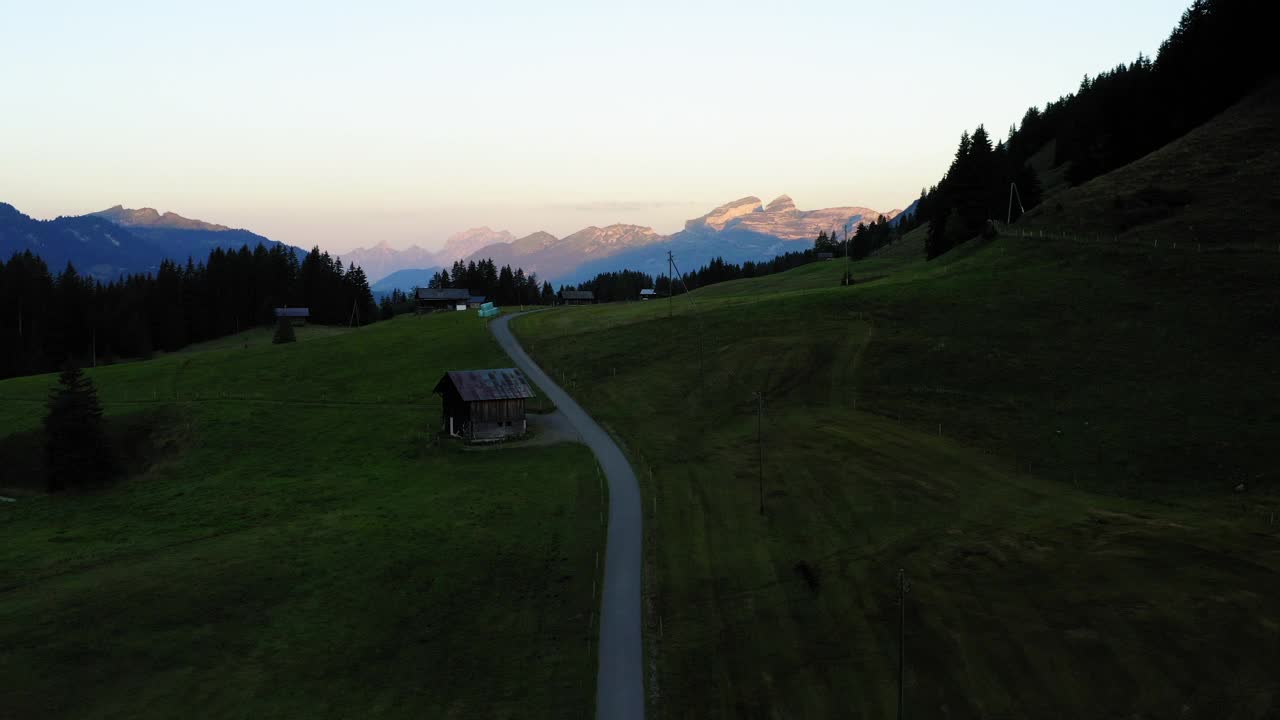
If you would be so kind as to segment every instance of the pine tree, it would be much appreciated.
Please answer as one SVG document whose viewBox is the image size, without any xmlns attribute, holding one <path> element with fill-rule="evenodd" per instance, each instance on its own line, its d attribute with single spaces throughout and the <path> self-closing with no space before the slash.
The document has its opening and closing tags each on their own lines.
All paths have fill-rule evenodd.
<svg viewBox="0 0 1280 720">
<path fill-rule="evenodd" d="M 296 339 L 291 320 L 287 317 L 282 316 L 277 319 L 276 329 L 273 338 L 273 344 L 279 344 L 296 342 Z"/>
<path fill-rule="evenodd" d="M 60 373 L 58 386 L 51 394 L 47 404 L 48 412 L 44 420 L 46 447 L 46 479 L 48 490 L 54 491 L 100 484 L 108 480 L 115 474 L 116 466 L 107 441 L 102 421 L 102 410 L 92 381 L 82 373 L 78 366 L 70 365 Z"/>
</svg>

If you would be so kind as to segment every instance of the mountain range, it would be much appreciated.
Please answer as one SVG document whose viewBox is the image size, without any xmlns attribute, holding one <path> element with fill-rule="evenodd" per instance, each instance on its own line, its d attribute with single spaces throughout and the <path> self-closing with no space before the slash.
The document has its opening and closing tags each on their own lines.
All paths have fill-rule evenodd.
<svg viewBox="0 0 1280 720">
<path fill-rule="evenodd" d="M 260 243 L 268 247 L 282 244 L 249 231 L 187 218 L 171 212 L 160 213 L 152 208 L 126 209 L 119 205 L 83 216 L 65 216 L 50 220 L 36 220 L 20 212 L 11 205 L 0 203 L 0 259 L 27 250 L 40 256 L 54 273 L 60 272 L 69 261 L 82 273 L 103 281 L 113 280 L 123 274 L 155 272 L 164 258 L 180 262 L 190 258 L 201 262 L 214 248 L 237 249 L 244 245 L 253 247 Z M 299 248 L 290 248 L 300 256 L 306 253 Z"/>
<path fill-rule="evenodd" d="M 656 275 L 667 271 L 667 252 L 673 253 L 681 270 L 692 270 L 718 256 L 732 263 L 766 259 L 785 252 L 807 248 L 821 230 L 834 231 L 882 216 L 891 219 L 901 214 L 898 210 L 883 213 L 857 206 L 800 211 L 786 194 L 765 205 L 754 195 L 729 202 L 687 222 L 682 230 L 666 236 L 649 227 L 622 223 L 601 227 L 591 226 L 561 238 L 542 231 L 518 238 L 508 231 L 479 227 L 450 235 L 440 250 L 432 251 L 416 245 L 400 250 L 385 243 L 344 253 L 342 260 L 362 267 L 375 293 L 424 285 L 437 270 L 457 262 L 491 258 L 497 264 L 521 268 L 555 284 L 576 282 L 606 271 L 632 268 Z M 199 261 L 215 248 L 281 244 L 255 233 L 149 208 L 129 209 L 118 205 L 99 212 L 44 221 L 32 219 L 9 205 L 0 203 L 0 259 L 27 249 L 41 256 L 55 273 L 71 261 L 79 271 L 105 281 L 126 273 L 155 272 L 163 258 L 181 262 L 189 257 Z M 300 257 L 306 252 L 292 247 Z"/>
<path fill-rule="evenodd" d="M 368 249 L 358 248 L 343 255 L 343 261 L 353 262 L 364 270 L 367 277 L 377 280 L 386 279 L 398 270 L 435 271 L 447 261 L 450 265 L 454 259 L 470 257 L 477 250 L 488 245 L 511 243 L 517 239 L 507 231 L 494 231 L 487 227 L 479 227 L 456 233 L 450 236 L 439 251 L 432 251 L 413 245 L 403 250 L 396 250 L 384 241 Z M 388 290 L 400 285 L 392 285 Z"/>
<path fill-rule="evenodd" d="M 368 249 L 359 248 L 343 256 L 361 266 L 375 282 L 374 290 L 409 289 L 439 269 L 457 262 L 490 258 L 498 265 L 515 265 L 554 283 L 569 283 L 593 277 L 598 272 L 627 268 L 656 274 L 666 272 L 668 250 L 674 254 L 682 270 L 690 270 L 720 256 L 730 262 L 765 259 L 781 253 L 808 248 L 820 231 L 835 231 L 880 217 L 895 219 L 902 211 L 878 212 L 869 208 L 855 206 L 808 210 L 799 210 L 790 196 L 782 195 L 766 205 L 757 197 L 749 196 L 721 205 L 704 215 L 687 221 L 683 230 L 666 236 L 649 227 L 627 224 L 588 227 L 560 239 L 544 231 L 519 238 L 483 226 L 452 235 L 441 250 L 432 252 L 417 246 L 398 251 L 383 243 Z"/>
</svg>

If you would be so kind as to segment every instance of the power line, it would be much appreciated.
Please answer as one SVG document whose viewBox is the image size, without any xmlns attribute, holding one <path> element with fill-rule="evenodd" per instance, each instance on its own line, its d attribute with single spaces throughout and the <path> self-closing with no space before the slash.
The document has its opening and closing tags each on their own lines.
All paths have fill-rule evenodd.
<svg viewBox="0 0 1280 720">
<path fill-rule="evenodd" d="M 759 501 L 759 511 L 762 516 L 765 514 L 764 495 L 764 484 L 763 467 L 764 461 L 762 427 L 762 421 L 764 405 L 764 394 L 762 391 L 752 394 L 757 402 L 757 433 L 758 457 Z"/>
<path fill-rule="evenodd" d="M 672 309 L 674 286 L 674 278 L 672 274 L 674 266 L 674 261 L 672 252 L 669 249 L 668 254 L 668 313 L 669 320 L 673 317 L 673 309 Z"/>
<path fill-rule="evenodd" d="M 1020 214 L 1025 214 L 1025 209 L 1021 200 L 1020 195 L 1016 187 L 1016 183 L 1011 182 L 1006 225 L 1011 224 L 1012 205 L 1016 196 L 1018 204 L 1020 210 Z"/>
<path fill-rule="evenodd" d="M 674 260 L 673 252 L 668 251 L 669 268 L 673 269 L 679 279 L 690 302 L 694 309 L 694 318 L 697 325 L 697 331 L 698 346 L 697 351 L 699 366 L 699 378 L 700 386 L 705 388 L 705 362 L 703 348 L 705 329 L 702 323 L 702 318 L 691 292 L 683 278 L 683 276 Z M 673 290 L 673 280 L 669 285 L 669 320 L 671 316 L 671 294 Z"/>
<path fill-rule="evenodd" d="M 898 720 L 903 720 L 904 716 L 905 692 L 904 680 L 905 672 L 905 597 L 909 589 L 904 569 L 900 568 L 898 574 L 898 602 L 900 610 L 899 626 L 900 634 L 900 647 L 898 667 Z"/>
</svg>

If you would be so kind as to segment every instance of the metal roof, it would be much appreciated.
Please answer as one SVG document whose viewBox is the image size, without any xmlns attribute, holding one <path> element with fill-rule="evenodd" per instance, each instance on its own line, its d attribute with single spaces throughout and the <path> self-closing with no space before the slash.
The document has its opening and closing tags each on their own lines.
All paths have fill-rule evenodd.
<svg viewBox="0 0 1280 720">
<path fill-rule="evenodd" d="M 643 289 L 639 292 L 641 296 L 656 296 L 656 290 L 651 288 Z"/>
<path fill-rule="evenodd" d="M 594 300 L 594 294 L 592 291 L 571 290 L 563 290 L 562 295 L 563 299 L 570 300 Z"/>
<path fill-rule="evenodd" d="M 275 308 L 274 311 L 276 317 L 309 317 L 309 308 L 286 308 Z"/>
<path fill-rule="evenodd" d="M 471 294 L 469 290 L 458 288 L 433 289 L 423 288 L 419 288 L 417 292 L 417 299 L 422 300 L 458 300 L 465 302 L 470 298 Z"/>
<path fill-rule="evenodd" d="M 527 380 L 519 370 L 512 368 L 463 371 L 447 371 L 432 391 L 440 394 L 447 384 L 452 384 L 463 400 L 467 402 L 532 398 L 534 394 Z"/>
<path fill-rule="evenodd" d="M 469 297 L 468 303 L 483 303 L 486 301 L 486 297 L 482 295 L 473 295 Z"/>
</svg>

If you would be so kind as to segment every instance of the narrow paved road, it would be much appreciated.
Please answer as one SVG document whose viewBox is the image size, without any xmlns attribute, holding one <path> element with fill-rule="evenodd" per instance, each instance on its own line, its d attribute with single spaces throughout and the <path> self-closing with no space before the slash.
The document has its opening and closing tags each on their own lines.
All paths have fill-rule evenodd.
<svg viewBox="0 0 1280 720">
<path fill-rule="evenodd" d="M 511 333 L 507 322 L 520 313 L 501 317 L 488 324 L 500 345 L 526 375 L 541 388 L 567 418 L 594 453 L 605 473 L 609 484 L 609 512 L 600 616 L 596 715 L 599 720 L 644 719 L 643 656 L 641 634 L 641 569 L 642 513 L 638 484 L 631 466 L 613 439 L 564 391 L 534 363 Z"/>
</svg>

